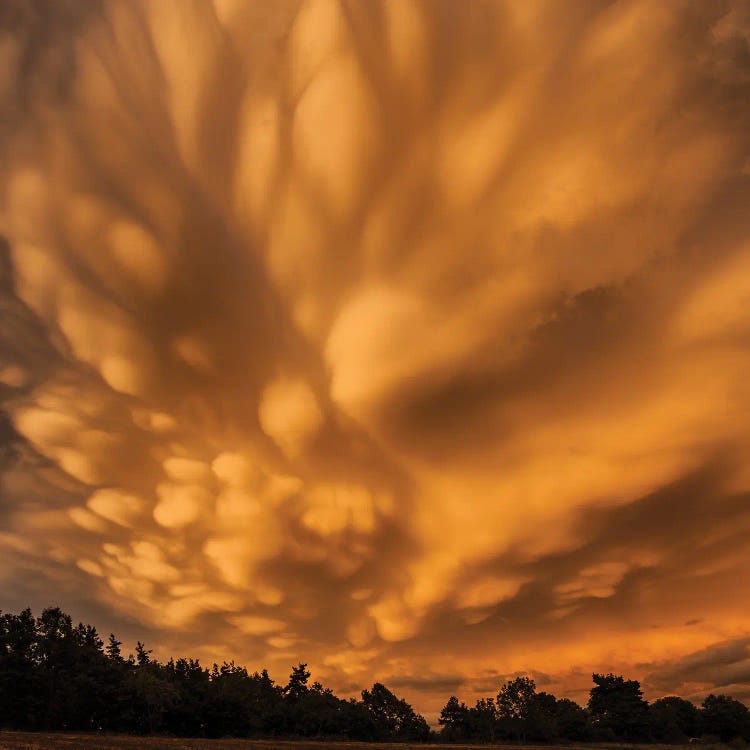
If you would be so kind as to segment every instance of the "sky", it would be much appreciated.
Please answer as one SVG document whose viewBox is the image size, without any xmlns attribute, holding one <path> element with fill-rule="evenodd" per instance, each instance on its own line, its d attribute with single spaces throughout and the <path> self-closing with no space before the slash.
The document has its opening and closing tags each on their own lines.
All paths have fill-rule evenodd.
<svg viewBox="0 0 750 750">
<path fill-rule="evenodd" d="M 594 670 L 640 679 L 648 699 L 674 693 L 699 701 L 711 690 L 750 700 L 750 8 L 746 0 L 599 1 L 315 0 L 3 0 L 0 13 L 0 607 L 5 611 L 56 605 L 133 645 L 138 637 L 160 657 L 198 655 L 206 665 L 231 658 L 285 682 L 293 663 L 308 662 L 314 677 L 348 696 L 380 679 L 432 719 L 451 693 L 469 702 L 494 693 L 508 676 L 530 673 L 540 688 L 585 702 Z"/>
</svg>

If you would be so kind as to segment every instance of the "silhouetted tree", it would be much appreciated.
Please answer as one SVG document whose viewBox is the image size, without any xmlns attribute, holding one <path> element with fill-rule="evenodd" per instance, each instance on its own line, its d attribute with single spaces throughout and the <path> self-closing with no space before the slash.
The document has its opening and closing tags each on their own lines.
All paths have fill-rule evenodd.
<svg viewBox="0 0 750 750">
<path fill-rule="evenodd" d="M 142 642 L 138 641 L 136 645 L 136 663 L 140 666 L 147 666 L 150 662 L 150 655 L 153 651 L 151 649 L 147 650 Z"/>
<path fill-rule="evenodd" d="M 613 739 L 631 741 L 644 741 L 650 739 L 648 703 L 643 699 L 639 681 L 626 680 L 621 676 L 616 676 L 610 673 L 606 675 L 598 674 L 591 675 L 596 687 L 591 689 L 588 707 L 597 740 Z"/>
<path fill-rule="evenodd" d="M 457 697 L 451 696 L 446 704 L 441 711 L 438 722 L 443 728 L 442 733 L 445 738 L 451 741 L 471 739 L 471 735 L 469 722 L 470 716 L 469 709 L 464 702 L 459 702 Z"/>
<path fill-rule="evenodd" d="M 469 718 L 470 738 L 481 741 L 493 742 L 497 738 L 499 729 L 498 724 L 498 714 L 496 705 L 493 697 L 479 699 L 470 711 Z"/>
<path fill-rule="evenodd" d="M 210 676 L 208 670 L 202 668 L 198 660 L 181 658 L 177 660 L 170 659 L 164 667 L 163 673 L 175 692 L 175 700 L 173 705 L 169 706 L 164 719 L 165 727 L 170 733 L 185 736 L 205 736 L 211 732 L 208 713 L 210 686 Z"/>
<path fill-rule="evenodd" d="M 158 663 L 148 670 L 143 664 L 137 669 L 132 671 L 128 676 L 127 685 L 133 697 L 135 727 L 138 732 L 152 734 L 165 728 L 168 711 L 174 707 L 179 699 L 179 692 L 174 685 L 170 684 L 160 669 Z"/>
<path fill-rule="evenodd" d="M 298 700 L 304 696 L 308 691 L 307 682 L 311 675 L 307 669 L 307 664 L 299 663 L 297 667 L 293 667 L 287 684 L 284 690 L 284 694 L 287 699 L 294 700 Z"/>
<path fill-rule="evenodd" d="M 34 728 L 38 718 L 44 711 L 41 678 L 37 665 L 38 648 L 36 623 L 30 609 L 26 609 L 17 615 L 11 614 L 0 614 L 0 720 L 6 726 L 23 729 Z"/>
<path fill-rule="evenodd" d="M 341 734 L 340 701 L 330 689 L 324 688 L 320 682 L 316 681 L 303 695 L 294 707 L 295 711 L 294 720 L 295 734 L 306 737 L 323 737 Z"/>
<path fill-rule="evenodd" d="M 232 662 L 206 669 L 194 658 L 177 658 L 161 664 L 139 640 L 133 655 L 123 660 L 120 641 L 111 633 L 105 646 L 94 626 L 80 623 L 74 627 L 70 616 L 53 606 L 34 618 L 29 608 L 17 614 L 0 613 L 0 728 L 165 733 L 184 736 L 288 737 L 331 738 L 367 741 L 424 741 L 431 736 L 426 720 L 380 682 L 362 693 L 362 699 L 342 700 L 318 681 L 308 684 L 311 676 L 304 662 L 293 667 L 286 687 L 277 686 L 265 670 L 251 674 Z M 727 741 L 750 738 L 750 712 L 741 702 L 724 695 L 708 695 L 701 709 L 678 697 L 661 698 L 648 707 L 638 682 L 611 675 L 595 675 L 587 712 L 575 702 L 537 691 L 533 679 L 520 676 L 503 684 L 496 698 L 480 698 L 472 709 L 452 695 L 440 713 L 441 738 L 447 741 L 488 742 L 511 739 L 551 742 L 602 739 L 680 741 L 698 734 Z"/>
<path fill-rule="evenodd" d="M 556 699 L 554 695 L 544 692 L 536 692 L 534 681 L 527 677 L 519 677 L 503 684 L 496 703 L 493 697 L 479 699 L 474 708 L 469 709 L 453 695 L 441 711 L 439 722 L 442 726 L 441 737 L 449 741 L 470 741 L 491 742 L 501 739 L 532 739 L 538 741 L 572 740 L 579 741 L 588 739 L 588 719 L 585 709 L 569 699 Z"/>
<path fill-rule="evenodd" d="M 501 730 L 508 736 L 514 736 L 521 741 L 525 740 L 529 730 L 536 699 L 536 687 L 533 679 L 523 676 L 519 676 L 503 685 L 498 694 L 496 702 L 497 714 Z"/>
<path fill-rule="evenodd" d="M 667 696 L 654 701 L 649 707 L 651 734 L 655 740 L 668 743 L 683 743 L 696 736 L 700 733 L 700 713 L 697 707 L 689 701 L 675 696 Z"/>
<path fill-rule="evenodd" d="M 372 742 L 378 740 L 378 731 L 373 718 L 370 712 L 363 702 L 353 698 L 347 701 L 342 701 L 339 707 L 340 717 L 341 737 L 348 739 Z"/>
<path fill-rule="evenodd" d="M 116 662 L 121 662 L 122 660 L 121 650 L 122 642 L 116 639 L 115 634 L 110 633 L 107 644 L 105 648 L 105 652 L 110 659 Z"/>
<path fill-rule="evenodd" d="M 703 734 L 718 736 L 724 743 L 738 737 L 750 742 L 750 713 L 745 705 L 738 700 L 722 694 L 718 695 L 711 694 L 706 697 L 702 704 L 701 722 Z"/>
<path fill-rule="evenodd" d="M 398 698 L 381 683 L 375 683 L 370 691 L 366 690 L 362 691 L 362 700 L 373 721 L 377 735 L 377 739 L 389 739 L 419 741 L 427 739 L 429 735 L 429 726 L 423 717 L 415 712 L 411 706 L 404 700 Z"/>
<path fill-rule="evenodd" d="M 535 695 L 528 709 L 526 721 L 528 738 L 546 742 L 558 739 L 559 733 L 557 710 L 557 702 L 555 696 L 543 691 Z"/>
<path fill-rule="evenodd" d="M 556 700 L 555 709 L 555 713 L 557 728 L 557 737 L 561 739 L 577 741 L 583 741 L 589 739 L 589 734 L 588 719 L 586 711 L 580 706 L 572 700 L 565 698 L 561 698 Z"/>
</svg>

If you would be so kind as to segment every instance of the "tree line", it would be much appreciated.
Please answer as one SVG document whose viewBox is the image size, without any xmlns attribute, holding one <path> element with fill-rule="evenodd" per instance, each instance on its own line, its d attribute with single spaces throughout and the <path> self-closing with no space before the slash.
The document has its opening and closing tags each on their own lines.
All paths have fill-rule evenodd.
<svg viewBox="0 0 750 750">
<path fill-rule="evenodd" d="M 94 626 L 81 624 L 74 626 L 70 616 L 57 608 L 47 608 L 36 619 L 30 610 L 0 615 L 0 727 L 27 730 L 83 730 L 204 737 L 327 737 L 371 741 L 388 740 L 419 741 L 428 738 L 431 730 L 423 717 L 379 682 L 361 693 L 361 700 L 342 700 L 318 682 L 311 683 L 306 663 L 293 667 L 287 685 L 276 684 L 266 671 L 251 673 L 233 662 L 206 668 L 196 659 L 182 658 L 159 663 L 139 640 L 134 654 L 124 658 L 119 640 L 111 633 L 105 645 Z"/>
<path fill-rule="evenodd" d="M 495 697 L 482 698 L 471 708 L 452 695 L 440 713 L 441 736 L 449 741 L 491 742 L 497 741 L 534 742 L 653 742 L 682 744 L 699 738 L 706 743 L 730 742 L 743 747 L 750 739 L 750 712 L 742 702 L 726 695 L 708 695 L 700 707 L 678 696 L 667 696 L 650 703 L 644 699 L 640 682 L 611 674 L 592 674 L 593 683 L 586 708 L 567 698 L 557 698 L 552 694 L 537 690 L 533 679 L 522 675 L 506 682 Z"/>
<path fill-rule="evenodd" d="M 286 685 L 278 684 L 265 671 L 252 673 L 232 662 L 205 668 L 196 659 L 182 658 L 160 663 L 139 640 L 134 654 L 124 657 L 121 643 L 112 633 L 105 644 L 95 627 L 81 623 L 74 626 L 71 617 L 55 606 L 34 617 L 29 608 L 17 614 L 0 613 L 0 727 L 9 729 L 99 731 L 203 737 L 295 737 L 374 741 L 538 741 L 640 741 L 683 742 L 692 737 L 735 742 L 750 741 L 750 715 L 744 704 L 725 695 L 709 695 L 700 708 L 678 697 L 662 698 L 650 704 L 644 699 L 638 682 L 613 675 L 595 675 L 587 706 L 537 690 L 533 679 L 520 676 L 503 684 L 496 696 L 481 699 L 471 708 L 452 695 L 440 713 L 440 732 L 432 732 L 424 718 L 380 682 L 361 692 L 361 699 L 342 699 L 316 681 L 311 683 L 306 663 L 293 666 Z"/>
</svg>

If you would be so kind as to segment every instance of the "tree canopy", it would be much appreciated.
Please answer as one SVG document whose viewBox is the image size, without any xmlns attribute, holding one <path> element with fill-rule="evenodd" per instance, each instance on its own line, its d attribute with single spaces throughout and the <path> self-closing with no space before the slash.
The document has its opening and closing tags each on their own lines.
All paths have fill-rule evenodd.
<svg viewBox="0 0 750 750">
<path fill-rule="evenodd" d="M 666 696 L 649 704 L 643 697 L 640 683 L 614 674 L 592 674 L 593 683 L 586 709 L 568 698 L 558 698 L 547 692 L 538 692 L 534 680 L 526 676 L 519 676 L 503 683 L 496 697 L 480 698 L 472 708 L 452 695 L 440 713 L 441 738 L 449 742 L 529 741 L 538 742 L 564 742 L 601 741 L 684 743 L 693 738 L 705 737 L 707 741 L 729 741 L 739 738 L 750 742 L 750 713 L 744 704 L 726 695 L 708 695 L 700 708 L 680 697 Z"/>
<path fill-rule="evenodd" d="M 106 646 L 95 628 L 81 623 L 74 627 L 70 616 L 56 608 L 47 608 L 36 619 L 28 608 L 18 614 L 0 614 L 0 727 L 16 729 L 107 731 L 205 737 L 328 737 L 357 740 L 423 740 L 430 734 L 426 720 L 379 682 L 362 692 L 362 700 L 342 700 L 319 682 L 308 685 L 311 674 L 304 662 L 292 667 L 287 685 L 276 684 L 266 670 L 252 673 L 232 662 L 205 668 L 197 659 L 181 658 L 160 663 L 140 640 L 133 655 L 123 658 L 121 641 L 110 633 Z"/>
</svg>

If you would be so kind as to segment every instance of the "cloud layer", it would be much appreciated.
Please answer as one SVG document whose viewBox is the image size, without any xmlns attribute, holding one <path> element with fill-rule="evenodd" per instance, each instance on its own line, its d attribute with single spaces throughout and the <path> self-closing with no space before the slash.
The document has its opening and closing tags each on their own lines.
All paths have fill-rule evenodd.
<svg viewBox="0 0 750 750">
<path fill-rule="evenodd" d="M 644 678 L 653 695 L 677 690 L 692 696 L 718 685 L 747 696 L 747 546 L 750 535 L 750 346 L 750 14 L 744 2 L 654 4 L 642 1 L 519 4 L 496 2 L 122 2 L 95 4 L 10 2 L 0 15 L 0 103 L 6 113 L 1 185 L 0 348 L 3 588 L 7 607 L 59 603 L 127 636 L 146 633 L 159 652 L 188 649 L 208 660 L 230 656 L 283 673 L 299 657 L 344 691 L 383 678 L 430 711 L 451 691 L 467 696 L 494 692 L 504 675 L 528 669 L 555 692 L 581 697 L 593 669 L 616 669 Z"/>
</svg>

